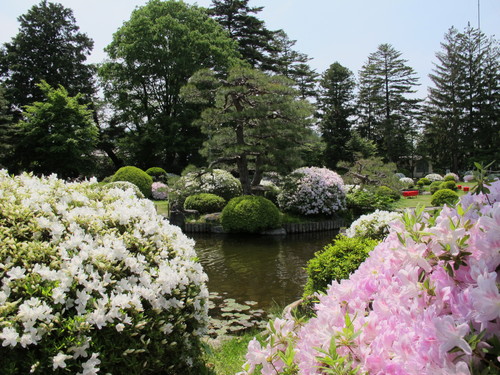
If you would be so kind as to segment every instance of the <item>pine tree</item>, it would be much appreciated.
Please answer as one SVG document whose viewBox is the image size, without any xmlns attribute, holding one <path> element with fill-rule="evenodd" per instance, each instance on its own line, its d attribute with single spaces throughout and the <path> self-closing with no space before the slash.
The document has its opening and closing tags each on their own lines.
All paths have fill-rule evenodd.
<svg viewBox="0 0 500 375">
<path fill-rule="evenodd" d="M 335 169 L 338 161 L 351 159 L 347 151 L 348 142 L 351 137 L 352 117 L 355 113 L 354 104 L 354 94 L 355 82 L 353 74 L 351 71 L 337 62 L 335 62 L 324 72 L 320 81 L 319 110 L 320 123 L 319 124 L 323 140 L 326 144 L 324 158 L 326 166 L 331 169 Z"/>
<path fill-rule="evenodd" d="M 263 7 L 250 7 L 248 4 L 249 0 L 213 0 L 212 5 L 208 10 L 210 16 L 216 20 L 229 34 L 230 37 L 238 43 L 238 50 L 245 61 L 247 61 L 252 67 L 266 71 L 274 71 L 274 65 L 268 56 L 274 48 L 270 44 L 274 37 L 274 32 L 269 30 L 265 26 L 265 22 L 254 16 L 263 10 Z"/>
<path fill-rule="evenodd" d="M 9 160 L 13 151 L 13 145 L 14 129 L 12 125 L 12 117 L 9 113 L 9 109 L 7 100 L 5 98 L 5 91 L 4 87 L 0 85 L 0 169 L 5 167 L 9 164 Z"/>
<path fill-rule="evenodd" d="M 363 136 L 376 142 L 380 156 L 389 161 L 404 164 L 413 152 L 414 147 L 413 140 L 417 131 L 416 127 L 419 111 L 419 100 L 410 97 L 416 92 L 415 88 L 419 83 L 414 69 L 407 65 L 407 60 L 401 58 L 401 53 L 388 44 L 381 44 L 375 53 L 370 54 L 367 61 L 360 71 L 360 77 L 358 103 L 359 116 L 358 129 L 362 137 Z"/>
<path fill-rule="evenodd" d="M 471 167 L 474 160 L 486 162 L 494 160 L 499 156 L 500 142 L 499 126 L 500 116 L 500 52 L 498 42 L 492 38 L 488 39 L 482 32 L 469 26 L 462 33 L 451 27 L 445 36 L 445 41 L 441 44 L 442 50 L 436 54 L 438 61 L 433 72 L 430 76 L 434 86 L 429 89 L 427 112 L 428 118 L 425 130 L 425 145 L 430 157 L 434 159 L 438 167 L 458 172 Z"/>
<path fill-rule="evenodd" d="M 79 32 L 72 10 L 64 7 L 60 4 L 48 2 L 44 0 L 32 7 L 26 14 L 19 17 L 20 26 L 18 34 L 14 37 L 10 43 L 5 43 L 0 56 L 0 72 L 7 90 L 7 97 L 11 104 L 21 110 L 23 106 L 42 100 L 44 95 L 37 85 L 43 80 L 53 86 L 62 85 L 67 89 L 69 94 L 73 96 L 81 93 L 88 98 L 94 92 L 93 81 L 94 68 L 85 62 L 93 47 L 93 42 L 86 34 Z"/>
</svg>

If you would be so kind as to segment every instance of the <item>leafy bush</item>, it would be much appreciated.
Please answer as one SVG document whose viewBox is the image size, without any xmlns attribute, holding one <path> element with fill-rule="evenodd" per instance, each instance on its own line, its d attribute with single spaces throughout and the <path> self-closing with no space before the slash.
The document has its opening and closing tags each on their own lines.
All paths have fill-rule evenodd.
<svg viewBox="0 0 500 375">
<path fill-rule="evenodd" d="M 449 205 L 453 205 L 456 204 L 459 199 L 459 197 L 457 193 L 449 189 L 440 189 L 433 194 L 431 202 L 431 205 L 436 206 L 440 206 L 445 204 Z"/>
<path fill-rule="evenodd" d="M 284 211 L 304 215 L 331 215 L 337 212 L 345 209 L 345 192 L 342 178 L 336 173 L 326 168 L 309 167 L 297 169 L 289 176 L 285 180 L 278 198 L 279 207 Z"/>
<path fill-rule="evenodd" d="M 431 184 L 431 181 L 427 178 L 423 177 L 418 180 L 417 185 L 420 187 L 426 186 Z"/>
<path fill-rule="evenodd" d="M 376 195 L 381 196 L 388 197 L 390 198 L 392 202 L 397 201 L 402 197 L 401 193 L 386 186 L 381 186 L 376 189 Z"/>
<path fill-rule="evenodd" d="M 179 207 L 183 207 L 185 199 L 189 196 L 204 193 L 209 193 L 217 195 L 223 198 L 227 201 L 242 194 L 242 189 L 240 181 L 225 170 L 217 169 L 209 171 L 204 171 L 190 172 L 178 179 L 173 186 L 172 200 L 174 205 L 178 205 Z"/>
<path fill-rule="evenodd" d="M 157 167 L 152 167 L 148 169 L 145 172 L 153 178 L 153 181 L 166 182 L 167 178 L 167 173 L 163 168 Z"/>
<path fill-rule="evenodd" d="M 136 185 L 130 182 L 126 181 L 115 181 L 117 182 L 112 182 L 108 183 L 103 187 L 106 189 L 112 189 L 117 188 L 121 189 L 125 191 L 130 189 L 137 198 L 145 198 L 144 194 L 142 193 Z"/>
<path fill-rule="evenodd" d="M 138 198 L 119 188 L 102 188 L 95 183 L 67 183 L 53 176 L 43 179 L 27 175 L 10 178 L 5 171 L 0 171 L 0 239 L 1 314 L 0 327 L 0 368 L 3 375 L 65 373 L 74 374 L 197 374 L 196 367 L 201 351 L 201 335 L 206 331 L 208 294 L 205 283 L 207 279 L 195 257 L 194 244 L 179 229 L 158 216 L 151 201 Z"/>
<path fill-rule="evenodd" d="M 400 181 L 404 186 L 406 188 L 412 188 L 415 184 L 412 178 L 404 177 L 405 178 L 401 178 Z"/>
<path fill-rule="evenodd" d="M 276 205 L 278 205 L 278 196 L 281 190 L 280 189 L 276 184 L 274 181 L 268 180 L 261 180 L 261 184 L 264 188 L 264 197 L 268 199 Z"/>
<path fill-rule="evenodd" d="M 224 207 L 226 203 L 225 199 L 214 194 L 206 193 L 202 193 L 193 195 L 186 198 L 184 205 L 184 209 L 189 210 L 197 210 L 201 214 L 206 214 L 210 213 L 221 212 Z"/>
<path fill-rule="evenodd" d="M 470 174 L 466 175 L 465 175 L 463 179 L 465 183 L 466 182 L 470 182 L 474 180 L 474 175 Z"/>
<path fill-rule="evenodd" d="M 450 180 L 446 181 L 443 181 L 440 186 L 440 189 L 449 189 L 455 191 L 457 191 L 458 190 L 456 184 L 454 180 Z"/>
<path fill-rule="evenodd" d="M 315 255 L 308 263 L 306 269 L 308 277 L 304 290 L 304 295 L 308 296 L 318 292 L 325 292 L 333 280 L 339 281 L 343 279 L 347 279 L 351 273 L 355 271 L 359 266 L 367 257 L 370 251 L 377 245 L 379 241 L 366 238 L 351 238 L 340 235 L 338 235 L 332 244 L 325 246 L 323 250 L 315 253 Z"/>
<path fill-rule="evenodd" d="M 265 345 L 254 339 L 249 344 L 243 374 L 319 374 L 319 367 L 327 369 L 326 373 L 359 374 L 497 374 L 500 332 L 499 317 L 500 292 L 498 283 L 500 256 L 498 234 L 500 230 L 500 181 L 491 185 L 489 194 L 469 195 L 462 197 L 460 206 L 443 208 L 438 216 L 431 216 L 422 209 L 414 213 L 406 212 L 401 223 L 391 226 L 389 236 L 372 250 L 368 257 L 348 279 L 333 283 L 315 306 L 316 316 L 305 322 L 290 313 L 269 323 Z"/>
<path fill-rule="evenodd" d="M 434 181 L 430 184 L 429 188 L 429 192 L 430 191 L 432 195 L 433 194 L 437 191 L 441 189 L 442 181 L 440 180 L 438 181 Z"/>
<path fill-rule="evenodd" d="M 374 212 L 360 217 L 350 225 L 346 232 L 346 237 L 362 237 L 380 240 L 383 240 L 389 232 L 389 224 L 402 218 L 402 214 L 395 212 L 377 210 Z"/>
<path fill-rule="evenodd" d="M 453 173 L 449 172 L 451 173 L 447 173 L 444 177 L 444 181 L 452 181 L 459 182 L 459 176 L 457 174 Z"/>
<path fill-rule="evenodd" d="M 347 206 L 348 211 L 353 218 L 357 218 L 361 215 L 372 212 L 378 209 L 381 210 L 388 210 L 390 207 L 393 200 L 390 196 L 384 194 L 382 195 L 376 194 L 372 191 L 363 189 L 355 189 L 350 193 L 346 194 L 346 198 Z"/>
<path fill-rule="evenodd" d="M 153 182 L 152 187 L 152 198 L 156 200 L 167 200 L 168 198 L 169 189 L 167 185 L 161 182 L 157 181 L 158 182 Z"/>
<path fill-rule="evenodd" d="M 281 214 L 277 207 L 270 201 L 263 197 L 246 195 L 231 199 L 222 211 L 221 218 L 221 222 L 224 229 L 233 232 L 243 232 L 254 233 L 269 229 L 273 229 L 279 227 L 281 223 Z"/>
<path fill-rule="evenodd" d="M 151 197 L 151 190 L 153 181 L 151 177 L 146 173 L 142 170 L 136 167 L 130 166 L 126 166 L 121 168 L 114 174 L 112 178 L 112 182 L 121 181 L 125 181 L 130 182 L 134 184 L 139 188 L 143 195 L 147 198 Z"/>
<path fill-rule="evenodd" d="M 442 176 L 438 174 L 433 173 L 425 176 L 425 178 L 426 178 L 432 182 L 437 181 L 442 181 L 443 179 L 443 177 Z"/>
<path fill-rule="evenodd" d="M 395 173 L 395 176 L 399 179 L 401 180 L 402 178 L 406 178 L 405 174 L 403 173 Z"/>
</svg>

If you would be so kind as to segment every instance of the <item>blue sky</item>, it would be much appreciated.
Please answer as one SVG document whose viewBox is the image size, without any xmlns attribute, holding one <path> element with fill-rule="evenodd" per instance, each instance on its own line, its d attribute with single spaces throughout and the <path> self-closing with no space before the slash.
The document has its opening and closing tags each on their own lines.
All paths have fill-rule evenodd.
<svg viewBox="0 0 500 375">
<path fill-rule="evenodd" d="M 322 73 L 331 64 L 336 61 L 352 70 L 356 75 L 370 53 L 374 52 L 381 43 L 388 43 L 401 53 L 410 66 L 414 68 L 420 78 L 419 96 L 424 97 L 431 82 L 428 78 L 436 61 L 435 54 L 439 50 L 444 35 L 452 25 L 462 31 L 469 22 L 474 27 L 478 27 L 478 0 L 274 0 L 250 0 L 250 6 L 264 6 L 264 10 L 258 15 L 271 30 L 284 29 L 292 40 L 297 40 L 296 49 L 312 58 L 310 64 L 318 73 Z M 131 12 L 135 7 L 144 5 L 147 0 L 60 0 L 56 2 L 73 9 L 79 28 L 95 41 L 93 54 L 88 61 L 99 63 L 107 57 L 102 50 L 112 40 L 112 35 L 130 16 Z M 39 2 L 31 0 L 0 0 L 0 43 L 8 42 L 17 33 L 18 27 L 17 17 Z M 487 35 L 500 39 L 500 0 L 479 0 L 481 29 Z M 187 3 L 208 7 L 212 0 L 188 0 Z"/>
</svg>

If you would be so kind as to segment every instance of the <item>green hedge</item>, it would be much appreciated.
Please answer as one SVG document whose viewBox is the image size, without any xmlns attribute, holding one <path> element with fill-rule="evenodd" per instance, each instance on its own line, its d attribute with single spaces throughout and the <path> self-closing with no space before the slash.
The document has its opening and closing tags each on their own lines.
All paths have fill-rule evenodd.
<svg viewBox="0 0 500 375">
<path fill-rule="evenodd" d="M 368 254 L 380 241 L 361 237 L 350 238 L 342 235 L 338 235 L 332 244 L 325 246 L 323 250 L 315 253 L 315 257 L 309 261 L 306 269 L 308 277 L 304 290 L 304 296 L 308 296 L 317 292 L 325 292 L 328 286 L 334 280 L 347 279 L 351 273 L 355 271 L 363 261 L 367 258 Z"/>
<path fill-rule="evenodd" d="M 440 206 L 446 204 L 451 205 L 455 205 L 459 199 L 459 197 L 457 193 L 449 189 L 441 189 L 434 193 L 432 197 L 431 204 L 434 206 Z"/>
<path fill-rule="evenodd" d="M 142 193 L 147 198 L 151 198 L 151 189 L 153 181 L 152 177 L 145 172 L 139 168 L 132 166 L 126 166 L 121 168 L 114 174 L 112 178 L 112 182 L 121 181 L 125 181 L 130 182 L 137 186 Z"/>
<path fill-rule="evenodd" d="M 202 193 L 187 197 L 184 203 L 184 209 L 189 210 L 197 210 L 201 214 L 206 214 L 210 213 L 219 212 L 223 209 L 227 201 L 223 198 L 214 194 L 206 193 Z"/>
<path fill-rule="evenodd" d="M 281 224 L 281 215 L 279 209 L 270 201 L 264 197 L 256 196 L 250 196 L 246 195 L 231 199 L 223 210 L 221 217 L 221 221 L 223 228 L 231 232 L 243 232 L 254 233 L 269 229 L 278 228 Z"/>
</svg>

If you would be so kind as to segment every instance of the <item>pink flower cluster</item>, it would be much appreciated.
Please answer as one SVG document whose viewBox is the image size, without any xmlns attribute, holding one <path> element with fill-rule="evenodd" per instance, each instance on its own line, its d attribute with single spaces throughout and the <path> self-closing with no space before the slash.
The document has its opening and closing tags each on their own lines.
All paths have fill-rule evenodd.
<svg viewBox="0 0 500 375">
<path fill-rule="evenodd" d="M 255 340 L 250 343 L 243 374 L 259 373 L 264 374 L 288 373 L 321 374 L 322 358 L 328 355 L 334 339 L 336 353 L 346 360 L 351 368 L 358 367 L 360 374 L 381 375 L 471 374 L 471 366 L 485 365 L 484 349 L 490 347 L 486 342 L 494 336 L 500 337 L 500 295 L 498 285 L 500 278 L 496 268 L 500 265 L 500 182 L 494 182 L 487 197 L 480 195 L 468 195 L 463 197 L 459 205 L 453 208 L 445 206 L 439 215 L 433 217 L 420 210 L 414 214 L 406 213 L 401 221 L 393 225 L 387 238 L 373 250 L 370 256 L 348 280 L 333 282 L 326 294 L 319 296 L 319 303 L 315 306 L 316 316 L 305 323 L 298 322 L 289 314 L 283 319 L 270 324 L 271 332 L 266 346 L 262 346 Z M 345 338 L 351 328 L 357 335 Z M 500 366 L 496 355 L 491 366 Z M 294 351 L 291 362 L 290 345 Z M 484 336 L 474 337 L 482 332 Z"/>
<path fill-rule="evenodd" d="M 297 213 L 303 215 L 331 215 L 345 208 L 345 190 L 342 178 L 336 173 L 326 168 L 310 167 L 305 167 L 296 170 L 287 178 L 278 197 L 278 203 L 281 209 L 285 211 Z"/>
</svg>

